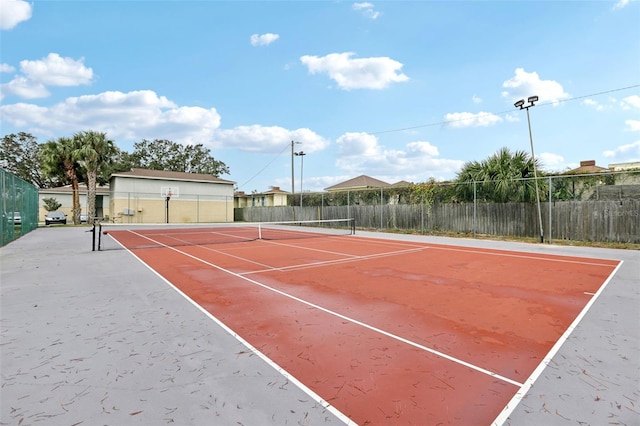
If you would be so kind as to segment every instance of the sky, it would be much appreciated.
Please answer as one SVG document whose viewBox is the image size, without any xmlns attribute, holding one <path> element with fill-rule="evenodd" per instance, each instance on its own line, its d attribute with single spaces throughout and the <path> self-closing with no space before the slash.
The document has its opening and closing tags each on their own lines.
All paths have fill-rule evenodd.
<svg viewBox="0 0 640 426">
<path fill-rule="evenodd" d="M 76 1 L 0 0 L 0 133 L 30 132 L 41 143 L 87 130 L 104 132 L 121 150 L 132 152 L 135 142 L 164 138 L 180 144 L 204 144 L 216 160 L 224 162 L 231 171 L 219 177 L 236 182 L 237 189 L 246 193 L 267 191 L 274 186 L 291 192 L 293 175 L 295 191 L 318 191 L 363 174 L 390 183 L 454 179 L 466 162 L 483 160 L 502 148 L 532 153 L 526 111 L 515 108 L 515 101 L 537 95 L 539 99 L 529 110 L 534 152 L 546 172 L 562 172 L 579 166 L 581 160 L 595 160 L 598 165 L 640 161 L 640 1 L 389 1 L 371 2 L 327 1 Z"/>
</svg>

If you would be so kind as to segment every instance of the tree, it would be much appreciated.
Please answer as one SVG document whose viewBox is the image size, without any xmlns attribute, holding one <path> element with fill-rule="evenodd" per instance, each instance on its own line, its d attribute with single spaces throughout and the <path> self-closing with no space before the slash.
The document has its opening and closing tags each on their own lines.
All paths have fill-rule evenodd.
<svg viewBox="0 0 640 426">
<path fill-rule="evenodd" d="M 476 161 L 467 162 L 457 176 L 456 180 L 459 198 L 469 201 L 473 199 L 474 185 L 476 190 L 476 198 L 484 201 L 503 202 L 534 202 L 536 197 L 533 162 L 530 156 L 524 151 L 511 152 L 509 148 L 504 147 L 486 159 L 480 162 Z M 544 196 L 545 183 L 539 180 L 538 184 L 541 191 L 541 196 Z M 536 167 L 540 169 L 540 163 L 536 159 Z"/>
<path fill-rule="evenodd" d="M 51 197 L 47 197 L 49 198 L 43 198 L 44 206 L 47 211 L 55 211 L 59 208 L 60 208 L 62 204 L 61 203 L 56 200 L 58 199 Z"/>
<path fill-rule="evenodd" d="M 42 148 L 41 155 L 42 164 L 44 172 L 47 176 L 57 178 L 62 182 L 71 184 L 73 200 L 72 215 L 74 224 L 80 224 L 79 182 L 78 175 L 79 171 L 78 158 L 78 148 L 77 141 L 72 138 L 61 137 L 56 140 L 51 140 L 44 144 Z"/>
<path fill-rule="evenodd" d="M 229 169 L 227 165 L 220 161 L 215 160 L 210 154 L 210 150 L 201 144 L 193 145 L 183 145 L 167 140 L 158 140 L 150 141 L 143 139 L 142 141 L 134 144 L 134 152 L 131 154 L 130 159 L 133 167 L 145 168 L 155 170 L 163 170 L 180 172 L 210 174 L 218 178 L 222 174 L 229 174 Z"/>
<path fill-rule="evenodd" d="M 114 150 L 110 161 L 104 164 L 100 169 L 98 176 L 98 184 L 103 185 L 108 184 L 111 175 L 118 172 L 129 171 L 135 166 L 132 160 L 132 155 L 125 151 L 121 150 L 116 146 L 114 144 Z"/>
<path fill-rule="evenodd" d="M 0 162 L 3 168 L 24 180 L 32 183 L 41 188 L 51 187 L 54 183 L 44 175 L 40 166 L 39 159 L 39 153 L 41 148 L 34 136 L 28 133 L 20 132 L 21 133 L 5 135 L 2 139 L 0 154 Z"/>
<path fill-rule="evenodd" d="M 106 133 L 91 131 L 84 131 L 74 135 L 74 143 L 77 147 L 76 157 L 85 169 L 87 176 L 87 200 L 88 216 L 87 221 L 90 225 L 94 223 L 95 213 L 96 189 L 99 171 L 107 166 L 113 159 L 113 155 L 116 153 L 114 143 L 106 137 Z"/>
</svg>

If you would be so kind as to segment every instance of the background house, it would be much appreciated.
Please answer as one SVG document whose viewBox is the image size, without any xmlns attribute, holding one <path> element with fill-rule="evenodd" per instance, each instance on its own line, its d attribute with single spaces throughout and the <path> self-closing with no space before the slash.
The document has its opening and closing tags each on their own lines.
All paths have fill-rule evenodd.
<svg viewBox="0 0 640 426">
<path fill-rule="evenodd" d="M 127 172 L 113 173 L 110 178 L 109 217 L 111 221 L 125 223 L 165 223 L 233 222 L 234 194 L 234 182 L 218 178 L 208 174 L 201 174 L 141 169 L 134 169 Z"/>
<path fill-rule="evenodd" d="M 71 219 L 72 215 L 73 201 L 73 197 L 71 185 L 67 185 L 62 187 L 50 188 L 42 188 L 38 190 L 38 220 L 43 221 L 47 211 L 45 207 L 44 199 L 49 198 L 53 198 L 62 205 L 58 210 L 63 212 Z M 104 211 L 109 205 L 109 186 L 98 186 L 96 189 L 96 217 L 100 218 L 104 217 L 105 213 L 108 214 L 108 210 Z M 88 213 L 87 202 L 87 196 L 88 190 L 86 184 L 79 185 L 79 198 L 82 214 Z"/>
<path fill-rule="evenodd" d="M 262 207 L 285 206 L 288 204 L 287 199 L 289 192 L 281 190 L 278 186 L 273 186 L 267 191 L 260 193 L 245 194 L 243 191 L 239 191 L 234 194 L 234 206 L 238 208 L 249 207 Z"/>
</svg>

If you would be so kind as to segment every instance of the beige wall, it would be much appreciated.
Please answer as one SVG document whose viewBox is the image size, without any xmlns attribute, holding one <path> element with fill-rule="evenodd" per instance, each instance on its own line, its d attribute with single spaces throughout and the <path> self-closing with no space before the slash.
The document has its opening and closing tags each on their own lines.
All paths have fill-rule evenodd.
<svg viewBox="0 0 640 426">
<path fill-rule="evenodd" d="M 172 198 L 169 202 L 169 223 L 197 223 L 220 222 L 233 222 L 233 199 L 229 197 L 225 198 L 219 197 L 216 199 L 192 199 Z M 133 197 L 134 198 L 112 198 L 110 204 L 110 210 L 115 213 L 111 216 L 111 222 L 122 223 L 166 223 L 166 200 L 161 198 L 153 199 Z"/>
</svg>

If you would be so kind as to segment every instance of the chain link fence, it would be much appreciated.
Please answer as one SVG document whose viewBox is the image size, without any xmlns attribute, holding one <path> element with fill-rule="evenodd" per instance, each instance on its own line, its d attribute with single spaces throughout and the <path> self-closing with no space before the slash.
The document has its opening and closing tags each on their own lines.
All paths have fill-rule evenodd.
<svg viewBox="0 0 640 426">
<path fill-rule="evenodd" d="M 37 228 L 38 224 L 38 188 L 32 184 L 21 179 L 3 169 L 0 169 L 0 181 L 2 196 L 1 207 L 2 209 L 0 227 L 0 246 L 3 246 L 23 235 Z"/>
<path fill-rule="evenodd" d="M 596 242 L 640 243 L 640 170 L 579 175 L 565 175 L 503 181 L 489 180 L 464 183 L 428 183 L 332 192 L 294 194 L 288 197 L 289 206 L 273 207 L 252 207 L 236 209 L 236 220 L 255 221 L 312 220 L 352 217 L 356 219 L 356 226 L 361 229 L 428 234 L 458 234 L 540 238 L 549 243 L 554 239 Z"/>
</svg>

